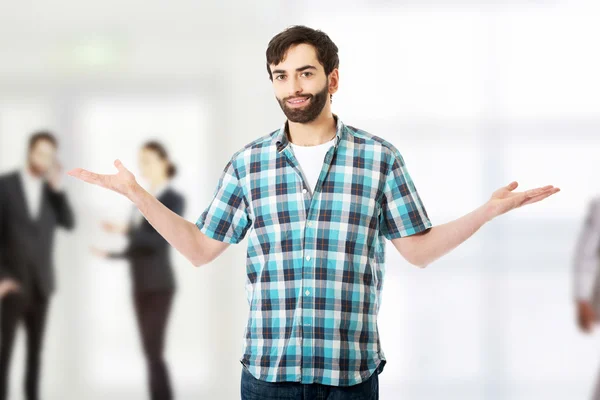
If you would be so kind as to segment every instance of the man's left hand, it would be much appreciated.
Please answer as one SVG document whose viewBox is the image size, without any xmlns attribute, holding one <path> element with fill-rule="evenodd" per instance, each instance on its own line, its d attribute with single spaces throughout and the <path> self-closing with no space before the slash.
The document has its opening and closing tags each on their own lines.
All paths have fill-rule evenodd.
<svg viewBox="0 0 600 400">
<path fill-rule="evenodd" d="M 512 182 L 512 183 L 495 191 L 486 205 L 489 219 L 490 220 L 509 211 L 526 205 L 535 203 L 547 198 L 552 195 L 559 192 L 560 189 L 550 185 L 521 192 L 513 192 L 518 186 L 518 182 Z"/>
</svg>

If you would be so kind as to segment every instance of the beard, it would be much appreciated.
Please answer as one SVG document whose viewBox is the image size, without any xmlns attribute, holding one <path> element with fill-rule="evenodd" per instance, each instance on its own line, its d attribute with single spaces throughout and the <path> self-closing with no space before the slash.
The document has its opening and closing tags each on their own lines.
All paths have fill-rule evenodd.
<svg viewBox="0 0 600 400">
<path fill-rule="evenodd" d="M 315 94 L 300 95 L 296 96 L 291 96 L 281 99 L 277 98 L 279 105 L 289 121 L 296 123 L 309 123 L 315 120 L 320 114 L 325 106 L 328 96 L 329 96 L 327 83 L 324 88 L 319 92 Z M 300 108 L 292 108 L 288 107 L 287 102 L 290 98 L 305 98 L 309 100 L 308 105 Z"/>
</svg>

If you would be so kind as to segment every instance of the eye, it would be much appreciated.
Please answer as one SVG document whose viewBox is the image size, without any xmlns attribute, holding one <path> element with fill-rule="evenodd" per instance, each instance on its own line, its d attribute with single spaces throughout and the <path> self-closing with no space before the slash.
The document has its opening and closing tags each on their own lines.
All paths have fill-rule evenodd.
<svg viewBox="0 0 600 400">
<path fill-rule="evenodd" d="M 313 74 L 314 73 L 310 72 L 307 71 L 303 73 L 302 76 L 307 77 L 309 77 L 313 75 Z"/>
<path fill-rule="evenodd" d="M 285 79 L 285 75 L 279 75 L 275 77 L 275 79 L 280 81 Z"/>
</svg>

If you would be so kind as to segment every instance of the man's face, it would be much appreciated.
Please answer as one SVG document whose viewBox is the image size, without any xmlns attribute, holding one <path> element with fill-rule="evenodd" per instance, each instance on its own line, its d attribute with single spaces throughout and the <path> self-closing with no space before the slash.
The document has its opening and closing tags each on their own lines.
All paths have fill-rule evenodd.
<svg viewBox="0 0 600 400">
<path fill-rule="evenodd" d="M 37 141 L 31 149 L 28 156 L 29 167 L 34 174 L 38 176 L 43 176 L 48 172 L 55 162 L 56 156 L 56 148 L 50 141 L 42 139 Z"/>
<path fill-rule="evenodd" d="M 323 66 L 319 63 L 316 52 L 313 46 L 306 44 L 300 44 L 291 47 L 287 52 L 283 61 L 277 65 L 271 65 L 275 95 L 285 115 L 291 122 L 302 123 L 309 123 L 315 120 L 321 113 L 329 101 L 330 95 L 335 91 L 337 83 L 337 69 L 330 76 L 334 80 L 333 85 L 330 78 L 326 76 Z"/>
</svg>

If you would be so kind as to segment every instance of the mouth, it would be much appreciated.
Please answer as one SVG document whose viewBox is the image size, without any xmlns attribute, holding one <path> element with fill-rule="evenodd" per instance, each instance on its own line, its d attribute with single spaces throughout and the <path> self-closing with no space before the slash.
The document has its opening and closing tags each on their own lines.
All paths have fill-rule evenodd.
<svg viewBox="0 0 600 400">
<path fill-rule="evenodd" d="M 310 97 L 295 97 L 297 98 L 293 98 L 286 100 L 286 102 L 289 106 L 294 107 L 301 107 L 305 105 L 310 101 Z"/>
</svg>

